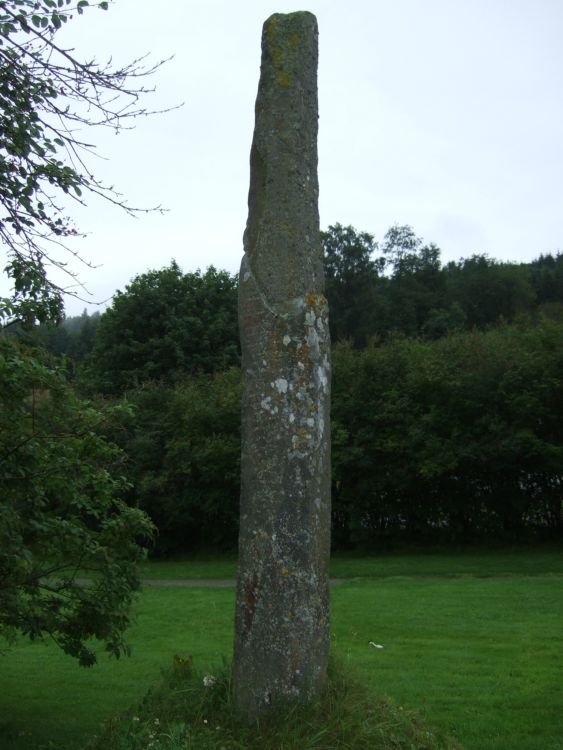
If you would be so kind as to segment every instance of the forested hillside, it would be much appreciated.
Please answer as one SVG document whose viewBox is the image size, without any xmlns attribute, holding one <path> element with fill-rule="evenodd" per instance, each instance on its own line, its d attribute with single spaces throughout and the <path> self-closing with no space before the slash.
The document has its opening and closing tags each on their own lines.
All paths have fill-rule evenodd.
<svg viewBox="0 0 563 750">
<path fill-rule="evenodd" d="M 337 224 L 322 233 L 333 345 L 333 546 L 373 548 L 405 539 L 422 543 L 553 538 L 562 531 L 563 460 L 563 255 L 544 255 L 529 263 L 501 263 L 482 254 L 442 265 L 440 249 L 419 239 L 409 226 L 391 227 L 380 244 L 370 234 Z M 206 547 L 223 550 L 236 546 L 239 484 L 239 403 L 240 389 L 236 276 L 215 269 L 185 274 L 174 260 L 166 267 L 137 275 L 104 314 L 69 318 L 59 327 L 42 326 L 10 336 L 21 346 L 43 347 L 62 361 L 74 389 L 93 403 L 122 405 L 104 422 L 106 435 L 125 452 L 126 501 L 147 511 L 158 528 L 155 555 Z"/>
</svg>

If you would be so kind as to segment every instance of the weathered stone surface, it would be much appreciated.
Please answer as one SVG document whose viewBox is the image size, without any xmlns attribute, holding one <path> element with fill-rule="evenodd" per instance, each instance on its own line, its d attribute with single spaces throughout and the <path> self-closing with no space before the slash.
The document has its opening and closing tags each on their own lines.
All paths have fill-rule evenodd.
<svg viewBox="0 0 563 750">
<path fill-rule="evenodd" d="M 237 593 L 234 674 L 235 696 L 241 712 L 252 719 L 263 707 L 284 699 L 310 700 L 324 684 L 328 657 L 328 566 L 330 538 L 330 348 L 327 305 L 323 293 L 323 269 L 319 230 L 317 162 L 317 27 L 314 15 L 305 12 L 271 16 L 264 24 L 262 40 L 262 66 L 256 106 L 256 122 L 252 147 L 248 218 L 240 276 L 239 308 L 243 369 L 240 565 Z"/>
</svg>

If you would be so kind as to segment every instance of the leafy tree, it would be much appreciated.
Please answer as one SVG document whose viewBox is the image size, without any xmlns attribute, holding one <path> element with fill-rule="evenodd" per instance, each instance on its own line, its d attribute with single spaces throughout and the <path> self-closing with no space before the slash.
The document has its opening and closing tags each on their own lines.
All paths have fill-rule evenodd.
<svg viewBox="0 0 563 750">
<path fill-rule="evenodd" d="M 332 457 L 333 475 L 333 510 L 334 544 L 338 546 L 354 546 L 396 536 L 405 530 L 406 514 L 413 500 L 413 459 L 409 454 L 410 445 L 406 438 L 410 427 L 418 418 L 417 404 L 409 399 L 405 384 L 410 368 L 412 342 L 403 337 L 394 337 L 385 344 L 356 352 L 347 347 L 338 347 L 333 354 L 333 385 L 332 428 L 334 436 Z"/>
<path fill-rule="evenodd" d="M 131 482 L 130 502 L 141 507 L 150 515 L 158 530 L 155 553 L 159 554 L 203 548 L 214 549 L 235 548 L 237 540 L 240 481 L 240 399 L 241 391 L 240 370 L 233 368 L 220 373 L 203 374 L 185 379 L 174 386 L 151 383 L 127 394 L 127 402 L 132 408 L 132 414 L 126 413 L 113 424 L 111 433 L 126 452 L 128 458 L 126 473 Z"/>
<path fill-rule="evenodd" d="M 416 235 L 412 227 L 408 225 L 393 225 L 386 233 L 381 247 L 387 262 L 391 266 L 393 277 L 414 272 L 420 268 L 422 263 L 426 264 L 430 263 L 434 265 L 439 261 L 439 250 L 434 246 L 424 246 L 421 238 Z"/>
<path fill-rule="evenodd" d="M 425 243 L 409 225 L 395 225 L 388 230 L 379 245 L 370 234 L 337 224 L 321 234 L 325 255 L 326 285 L 331 311 L 331 331 L 334 342 L 349 341 L 354 348 L 363 348 L 369 341 L 384 340 L 391 334 L 399 332 L 408 335 L 435 339 L 456 331 L 475 328 L 482 329 L 502 321 L 510 322 L 522 315 L 534 315 L 541 311 L 560 318 L 563 305 L 563 256 L 543 256 L 529 264 L 501 263 L 484 255 L 478 255 L 442 266 L 440 249 L 434 243 Z"/>
<path fill-rule="evenodd" d="M 538 258 L 529 264 L 529 281 L 535 293 L 535 303 L 545 311 L 548 306 L 554 310 L 559 310 L 559 315 L 563 309 L 563 253 L 557 253 L 555 256 L 551 255 L 542 255 Z"/>
<path fill-rule="evenodd" d="M 560 533 L 563 520 L 561 500 L 563 446 L 560 429 L 563 403 L 563 324 L 542 318 L 536 325 L 502 325 L 487 331 L 461 332 L 432 342 L 397 336 L 380 346 L 359 352 L 340 347 L 334 352 L 333 411 L 335 440 L 333 448 L 335 526 L 340 544 L 353 544 L 405 533 L 418 540 L 434 536 L 466 541 L 474 537 L 493 536 L 513 539 L 528 534 Z"/>
<path fill-rule="evenodd" d="M 373 236 L 365 232 L 358 232 L 351 226 L 344 227 L 337 223 L 320 234 L 323 247 L 327 298 L 329 303 L 331 335 L 333 342 L 348 340 L 356 347 L 364 346 L 370 336 L 374 336 L 381 327 L 381 317 L 386 318 L 385 301 L 380 291 L 385 284 L 382 274 L 385 264 L 384 258 L 372 258 L 378 247 Z"/>
<path fill-rule="evenodd" d="M 120 131 L 131 118 L 148 113 L 139 100 L 147 91 L 142 82 L 160 63 L 146 69 L 140 59 L 122 67 L 80 59 L 73 50 L 63 48 L 57 42 L 57 33 L 75 12 L 82 14 L 90 2 L 83 0 L 1 0 L 0 6 L 0 238 L 6 249 L 8 258 L 6 270 L 13 283 L 14 291 L 10 299 L 0 300 L 0 320 L 60 320 L 63 310 L 63 291 L 47 274 L 47 266 L 55 266 L 74 276 L 59 253 L 69 238 L 79 234 L 63 208 L 67 198 L 83 203 L 86 194 L 101 196 L 130 212 L 137 210 L 128 205 L 119 194 L 96 178 L 84 161 L 93 146 L 78 133 L 85 128 L 108 127 Z M 106 10 L 109 2 L 92 2 L 95 7 Z"/>
<path fill-rule="evenodd" d="M 466 326 L 481 328 L 501 321 L 512 321 L 520 314 L 529 312 L 535 308 L 535 294 L 529 280 L 529 273 L 526 267 L 518 264 L 500 263 L 483 255 L 473 255 L 471 258 L 449 263 L 445 269 L 445 306 L 457 305 L 463 310 Z"/>
<path fill-rule="evenodd" d="M 61 323 L 46 323 L 34 326 L 32 330 L 26 329 L 26 334 L 35 340 L 50 353 L 58 357 L 65 357 L 69 374 L 73 374 L 76 368 L 92 350 L 97 326 L 100 320 L 100 313 L 96 311 L 93 315 L 89 315 L 86 309 L 80 316 L 74 316 L 66 317 Z"/>
<path fill-rule="evenodd" d="M 211 267 L 203 274 L 199 272 L 184 274 L 174 260 L 169 266 L 157 271 L 153 270 L 135 277 L 123 292 L 118 291 L 111 307 L 101 317 L 96 333 L 93 353 L 89 363 L 89 371 L 93 388 L 104 393 L 116 394 L 153 380 L 163 380 L 170 383 L 180 380 L 186 373 L 209 372 L 224 369 L 239 362 L 237 310 L 237 279 L 224 271 L 218 271 Z"/>
<path fill-rule="evenodd" d="M 79 363 L 83 361 L 88 354 L 92 351 L 94 343 L 96 331 L 100 320 L 100 312 L 95 312 L 90 316 L 85 309 L 81 316 L 66 318 L 63 322 L 62 326 L 68 333 L 69 344 L 67 350 L 60 352 L 72 358 L 74 363 Z"/>
<path fill-rule="evenodd" d="M 444 327 L 445 320 L 451 316 L 444 316 L 444 281 L 441 269 L 440 250 L 435 244 L 425 244 L 409 225 L 395 225 L 389 229 L 384 238 L 382 250 L 392 271 L 389 292 L 392 328 L 412 336 L 424 333 L 434 335 L 436 331 Z"/>
<path fill-rule="evenodd" d="M 129 622 L 129 606 L 139 583 L 134 562 L 142 555 L 141 542 L 149 540 L 153 528 L 146 514 L 121 500 L 128 487 L 123 477 L 123 453 L 103 437 L 104 422 L 112 416 L 95 408 L 91 403 L 78 400 L 66 384 L 62 372 L 43 362 L 37 353 L 32 355 L 13 338 L 0 337 L 0 496 L 0 634 L 9 640 L 19 632 L 33 639 L 49 637 L 84 666 L 97 661 L 90 639 L 98 639 L 112 655 L 118 656 L 127 649 L 122 635 Z M 92 580 L 87 584 L 78 576 Z"/>
<path fill-rule="evenodd" d="M 85 161 L 93 146 L 79 135 L 87 127 L 109 127 L 119 132 L 134 117 L 149 113 L 139 100 L 145 92 L 143 81 L 159 64 L 149 69 L 139 59 L 121 68 L 84 59 L 57 44 L 57 33 L 74 11 L 81 15 L 90 3 L 86 0 L 0 0 L 0 238 L 6 250 L 6 271 L 14 287 L 10 297 L 0 300 L 0 489 L 0 633 L 9 639 L 19 632 L 34 638 L 50 637 L 86 666 L 97 659 L 90 641 L 97 638 L 116 657 L 126 649 L 122 634 L 129 621 L 129 605 L 139 584 L 134 564 L 153 528 L 146 514 L 121 500 L 127 489 L 121 451 L 104 437 L 105 423 L 117 419 L 114 413 L 77 398 L 65 382 L 63 373 L 50 365 L 40 351 L 23 346 L 23 331 L 29 343 L 35 322 L 58 322 L 63 316 L 63 290 L 48 276 L 47 269 L 52 266 L 74 275 L 64 262 L 69 240 L 79 233 L 65 213 L 72 199 L 82 204 L 88 194 L 99 196 L 132 213 L 137 210 L 94 176 Z M 104 11 L 109 4 L 104 1 L 92 4 Z M 92 580 L 86 586 L 78 575 L 84 575 Z M 56 345 L 68 348 L 68 338 Z"/>
</svg>

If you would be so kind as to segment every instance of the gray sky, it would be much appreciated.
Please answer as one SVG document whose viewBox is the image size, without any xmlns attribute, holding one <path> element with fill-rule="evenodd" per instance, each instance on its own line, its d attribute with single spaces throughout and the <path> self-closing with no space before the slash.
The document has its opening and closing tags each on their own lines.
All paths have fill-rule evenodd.
<svg viewBox="0 0 563 750">
<path fill-rule="evenodd" d="M 563 2 L 559 0 L 346 0 L 310 0 L 302 6 L 280 0 L 166 0 L 115 0 L 107 13 L 92 10 L 71 22 L 58 39 L 84 56 L 113 57 L 118 64 L 149 52 L 152 59 L 176 56 L 156 73 L 150 106 L 163 107 L 184 101 L 181 110 L 139 121 L 135 130 L 121 134 L 99 133 L 98 150 L 108 161 L 93 159 L 92 170 L 107 183 L 113 184 L 136 206 L 164 205 L 169 212 L 135 220 L 98 201 L 76 214 L 80 227 L 91 234 L 75 248 L 101 268 L 78 270 L 94 301 L 105 299 L 139 273 L 164 266 L 174 257 L 185 272 L 212 265 L 235 273 L 239 267 L 247 209 L 248 163 L 259 69 L 261 25 L 271 13 L 307 9 L 317 14 L 320 34 L 319 96 L 320 100 L 319 164 L 321 229 L 337 221 L 381 237 L 393 223 L 410 224 L 420 236 L 441 246 L 444 262 L 483 252 L 500 260 L 530 260 L 541 253 L 563 250 L 563 224 L 560 188 L 563 171 L 563 45 Z M 68 314 L 78 314 L 84 302 L 68 301 Z"/>
</svg>

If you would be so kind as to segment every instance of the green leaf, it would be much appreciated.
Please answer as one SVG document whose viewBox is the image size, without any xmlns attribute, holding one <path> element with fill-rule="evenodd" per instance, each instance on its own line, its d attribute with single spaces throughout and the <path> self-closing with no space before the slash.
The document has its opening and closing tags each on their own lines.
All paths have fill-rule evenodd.
<svg viewBox="0 0 563 750">
<path fill-rule="evenodd" d="M 22 14 L 21 14 L 17 16 L 17 19 L 23 31 L 28 32 L 29 32 L 29 27 L 27 22 L 27 18 Z"/>
</svg>

